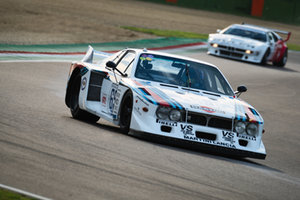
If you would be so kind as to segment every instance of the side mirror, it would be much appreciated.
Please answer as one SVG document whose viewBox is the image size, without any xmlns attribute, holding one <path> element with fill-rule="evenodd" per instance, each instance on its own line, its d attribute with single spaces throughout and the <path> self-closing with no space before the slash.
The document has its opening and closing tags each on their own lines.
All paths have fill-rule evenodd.
<svg viewBox="0 0 300 200">
<path fill-rule="evenodd" d="M 221 32 L 221 29 L 217 29 L 216 32 L 219 33 Z"/>
<path fill-rule="evenodd" d="M 241 94 L 242 93 L 247 91 L 247 87 L 243 85 L 239 86 L 238 85 L 237 91 L 235 93 L 237 96 L 238 98 Z"/>
<path fill-rule="evenodd" d="M 116 69 L 116 65 L 117 66 L 113 61 L 108 61 L 106 64 L 107 67 L 112 69 Z"/>
<path fill-rule="evenodd" d="M 247 91 L 247 87 L 243 85 L 239 86 L 238 86 L 237 90 L 239 93 L 246 92 Z"/>
</svg>

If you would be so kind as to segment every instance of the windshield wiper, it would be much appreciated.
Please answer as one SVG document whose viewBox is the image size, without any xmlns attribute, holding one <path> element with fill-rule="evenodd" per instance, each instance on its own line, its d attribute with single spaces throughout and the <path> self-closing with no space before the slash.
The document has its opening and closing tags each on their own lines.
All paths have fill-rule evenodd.
<svg viewBox="0 0 300 200">
<path fill-rule="evenodd" d="M 187 83 L 186 81 L 187 87 L 191 87 L 191 79 L 189 73 L 189 68 L 187 64 L 185 64 L 186 73 L 187 81 L 186 79 Z"/>
</svg>

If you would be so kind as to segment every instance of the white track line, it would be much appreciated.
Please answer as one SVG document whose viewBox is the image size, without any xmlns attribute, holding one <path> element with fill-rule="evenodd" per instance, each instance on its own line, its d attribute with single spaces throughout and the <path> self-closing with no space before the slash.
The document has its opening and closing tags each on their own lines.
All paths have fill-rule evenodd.
<svg viewBox="0 0 300 200">
<path fill-rule="evenodd" d="M 28 192 L 15 188 L 1 184 L 0 183 L 0 188 L 6 189 L 17 193 L 25 195 L 29 197 L 34 198 L 41 200 L 51 200 L 51 199 L 44 197 Z"/>
</svg>

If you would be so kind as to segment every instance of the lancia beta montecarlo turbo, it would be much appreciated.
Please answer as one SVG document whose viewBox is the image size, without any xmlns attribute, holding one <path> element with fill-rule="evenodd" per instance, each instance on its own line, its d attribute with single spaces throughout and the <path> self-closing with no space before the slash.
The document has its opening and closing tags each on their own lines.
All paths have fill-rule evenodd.
<svg viewBox="0 0 300 200">
<path fill-rule="evenodd" d="M 119 126 L 122 132 L 137 135 L 141 134 L 162 139 L 169 139 L 178 143 L 185 143 L 189 145 L 195 145 L 212 152 L 219 152 L 239 157 L 248 157 L 265 159 L 266 153 L 262 138 L 264 121 L 258 111 L 246 102 L 237 97 L 248 89 L 244 86 L 239 86 L 235 93 L 226 79 L 216 66 L 195 59 L 144 49 L 125 49 L 113 54 L 96 51 L 90 46 L 82 61 L 73 62 L 70 69 L 65 98 L 66 105 L 70 108 L 72 116 L 77 119 L 93 122 L 98 121 L 100 117 Z M 95 57 L 101 57 L 100 61 L 96 61 Z"/>
</svg>

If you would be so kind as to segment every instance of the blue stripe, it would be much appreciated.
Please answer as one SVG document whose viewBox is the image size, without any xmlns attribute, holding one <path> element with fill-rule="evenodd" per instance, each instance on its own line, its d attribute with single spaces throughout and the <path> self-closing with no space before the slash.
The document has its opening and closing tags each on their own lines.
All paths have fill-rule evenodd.
<svg viewBox="0 0 300 200">
<path fill-rule="evenodd" d="M 158 103 L 157 102 L 153 100 L 148 98 L 148 97 L 143 94 L 145 94 L 144 90 L 142 93 L 141 90 L 135 88 L 131 88 L 139 94 L 145 99 L 149 102 L 153 104 L 158 105 Z"/>
<path fill-rule="evenodd" d="M 174 108 L 176 108 L 176 106 L 171 102 L 169 98 L 167 98 L 165 94 L 156 88 L 152 87 L 153 88 L 149 88 L 151 89 L 158 95 L 168 103 Z"/>
<path fill-rule="evenodd" d="M 170 98 L 164 93 L 160 90 L 156 88 L 152 87 L 154 88 L 150 88 L 154 90 L 155 90 L 156 93 L 160 95 L 159 96 L 169 103 L 171 106 L 172 104 L 172 107 L 176 109 L 177 108 L 181 109 L 179 110 L 183 109 L 181 105 L 180 105 L 174 100 Z"/>
</svg>

